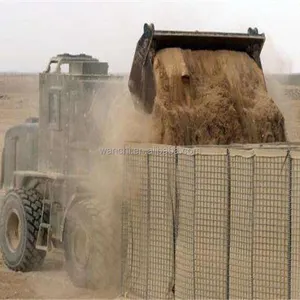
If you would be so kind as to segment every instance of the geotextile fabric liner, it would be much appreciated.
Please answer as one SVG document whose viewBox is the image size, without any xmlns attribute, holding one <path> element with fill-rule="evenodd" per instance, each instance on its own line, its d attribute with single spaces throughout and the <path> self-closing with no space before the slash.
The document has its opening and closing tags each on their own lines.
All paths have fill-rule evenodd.
<svg viewBox="0 0 300 300">
<path fill-rule="evenodd" d="M 263 73 L 254 60 L 245 53 L 233 51 L 210 51 L 204 50 L 194 51 L 175 48 L 168 48 L 159 51 L 154 58 L 153 66 L 156 88 L 156 97 L 154 102 L 153 119 L 154 128 L 152 139 L 154 143 L 174 145 L 215 144 L 246 143 L 281 142 L 286 142 L 283 116 L 274 102 L 268 95 L 265 84 Z"/>
</svg>

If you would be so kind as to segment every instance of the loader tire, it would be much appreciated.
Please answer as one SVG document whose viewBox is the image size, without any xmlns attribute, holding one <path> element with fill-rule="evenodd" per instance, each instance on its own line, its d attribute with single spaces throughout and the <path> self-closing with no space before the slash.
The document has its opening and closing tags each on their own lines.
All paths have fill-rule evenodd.
<svg viewBox="0 0 300 300">
<path fill-rule="evenodd" d="M 64 236 L 63 238 L 67 273 L 73 284 L 77 287 L 101 290 L 100 289 L 106 290 L 112 287 L 117 275 L 113 267 L 114 263 L 114 253 L 115 249 L 112 241 L 114 238 L 111 228 L 105 227 L 101 212 L 96 203 L 92 200 L 81 200 L 74 204 L 67 213 L 64 230 Z"/>
<path fill-rule="evenodd" d="M 42 196 L 34 189 L 27 190 L 23 189 L 15 189 L 10 191 L 5 195 L 0 216 L 0 246 L 3 259 L 6 266 L 13 271 L 27 272 L 37 270 L 43 263 L 47 252 L 36 249 L 35 245 L 41 220 L 42 206 Z M 48 221 L 49 216 L 45 214 L 44 217 L 44 222 Z"/>
</svg>

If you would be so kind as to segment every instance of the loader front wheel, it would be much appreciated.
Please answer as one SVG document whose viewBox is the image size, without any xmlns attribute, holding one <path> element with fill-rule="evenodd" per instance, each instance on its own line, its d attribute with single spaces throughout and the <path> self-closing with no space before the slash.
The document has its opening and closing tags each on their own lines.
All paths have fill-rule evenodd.
<svg viewBox="0 0 300 300">
<path fill-rule="evenodd" d="M 75 286 L 83 288 L 98 289 L 107 289 L 112 283 L 116 276 L 115 272 L 112 272 L 113 256 L 113 245 L 110 240 L 115 237 L 110 236 L 110 229 L 104 227 L 99 209 L 94 201 L 83 200 L 75 203 L 67 213 L 64 230 L 64 244 L 66 267 L 68 275 Z"/>
<path fill-rule="evenodd" d="M 42 207 L 42 196 L 35 190 L 16 189 L 10 191 L 5 195 L 0 216 L 0 247 L 5 265 L 11 270 L 16 271 L 26 272 L 38 269 L 43 263 L 46 253 L 45 251 L 37 250 L 35 246 L 41 219 Z"/>
</svg>

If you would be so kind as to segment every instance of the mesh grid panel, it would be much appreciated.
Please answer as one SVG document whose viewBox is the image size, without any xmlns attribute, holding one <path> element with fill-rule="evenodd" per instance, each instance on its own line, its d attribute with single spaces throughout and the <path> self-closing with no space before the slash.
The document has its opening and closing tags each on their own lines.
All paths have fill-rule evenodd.
<svg viewBox="0 0 300 300">
<path fill-rule="evenodd" d="M 294 155 L 292 153 L 291 164 L 291 170 L 290 174 L 292 179 L 291 185 L 292 199 L 292 207 L 291 205 L 292 213 L 292 218 L 291 231 L 292 235 L 291 244 L 291 299 L 300 299 L 300 279 L 299 281 L 300 275 L 300 170 L 300 154 L 299 152 Z"/>
<path fill-rule="evenodd" d="M 254 157 L 248 158 L 239 156 L 230 157 L 230 182 L 231 186 L 230 205 L 230 267 L 229 290 L 230 298 L 243 299 L 252 299 L 252 240 L 253 218 L 253 173 Z"/>
<path fill-rule="evenodd" d="M 126 158 L 125 191 L 125 200 L 123 204 L 123 232 L 123 269 L 122 274 L 123 288 L 123 292 L 129 293 L 131 298 L 147 298 L 147 285 L 148 271 L 147 267 L 148 251 L 148 230 L 147 226 L 148 214 L 148 199 L 149 195 L 148 180 L 148 159 L 147 154 L 142 154 L 138 155 L 127 155 Z"/>
<path fill-rule="evenodd" d="M 123 266 L 122 270 L 123 294 L 127 294 L 131 298 L 154 299 L 173 299 L 174 295 L 173 291 L 175 282 L 174 273 L 174 221 L 175 199 L 175 155 L 166 153 L 161 155 L 157 154 L 152 154 L 145 150 L 139 149 L 139 155 L 126 155 L 125 185 L 123 207 L 123 233 L 122 242 Z"/>
<path fill-rule="evenodd" d="M 179 222 L 177 230 L 176 243 L 176 283 L 175 296 L 179 299 L 193 299 L 194 297 L 195 286 L 194 273 L 194 261 L 195 257 L 194 236 L 195 225 L 194 218 L 195 204 L 194 200 L 195 180 L 195 171 L 194 173 L 195 157 L 192 155 L 178 155 L 178 163 L 176 175 L 178 203 L 178 216 Z"/>
<path fill-rule="evenodd" d="M 172 290 L 175 283 L 174 274 L 174 255 L 173 216 L 175 192 L 175 176 L 174 172 L 175 168 L 174 160 L 174 156 L 165 154 L 167 155 L 149 155 L 149 162 L 150 196 L 149 200 L 148 241 L 148 299 L 172 299 L 174 295 Z"/>
<path fill-rule="evenodd" d="M 255 159 L 254 172 L 254 200 L 253 253 L 253 298 L 258 299 L 287 299 L 289 287 L 288 276 L 289 254 L 289 181 L 288 165 L 284 157 L 261 157 L 257 156 Z"/>
<path fill-rule="evenodd" d="M 226 299 L 226 294 L 228 247 L 227 243 L 228 225 L 228 186 L 227 159 L 225 155 L 213 156 L 207 156 L 197 155 L 196 152 L 192 155 L 179 155 L 178 160 L 177 184 L 178 188 L 179 214 L 179 219 L 178 236 L 176 242 L 176 298 L 181 299 Z"/>
<path fill-rule="evenodd" d="M 195 220 L 194 240 L 195 246 L 195 299 L 226 299 L 227 289 L 227 277 L 228 267 L 227 265 L 228 255 L 228 180 L 227 157 L 224 155 L 197 155 L 195 169 L 196 177 L 195 184 L 196 188 L 195 193 L 195 212 L 194 216 Z"/>
</svg>

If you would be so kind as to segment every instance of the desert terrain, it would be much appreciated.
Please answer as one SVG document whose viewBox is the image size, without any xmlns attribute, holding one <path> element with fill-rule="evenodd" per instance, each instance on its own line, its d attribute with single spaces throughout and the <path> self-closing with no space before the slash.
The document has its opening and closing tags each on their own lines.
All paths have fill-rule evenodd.
<svg viewBox="0 0 300 300">
<path fill-rule="evenodd" d="M 110 294 L 105 295 L 83 289 L 78 289 L 74 287 L 68 278 L 64 268 L 64 263 L 63 254 L 59 252 L 53 252 L 48 255 L 42 270 L 38 272 L 24 273 L 17 273 L 9 271 L 4 265 L 0 257 L 0 299 L 83 299 L 104 297 L 111 298 Z M 23 122 L 26 118 L 38 116 L 38 100 L 39 96 L 38 87 L 38 75 L 7 74 L 1 74 L 0 79 L 0 152 L 3 146 L 5 133 L 8 128 L 19 123 Z M 269 92 L 284 115 L 286 122 L 286 128 L 289 141 L 300 141 L 300 89 L 295 86 L 284 86 L 271 78 L 267 80 Z"/>
</svg>

